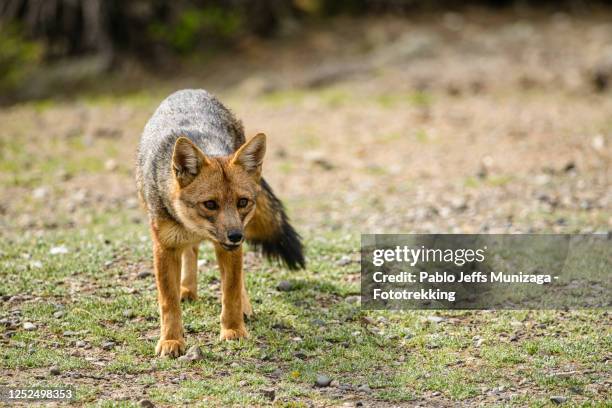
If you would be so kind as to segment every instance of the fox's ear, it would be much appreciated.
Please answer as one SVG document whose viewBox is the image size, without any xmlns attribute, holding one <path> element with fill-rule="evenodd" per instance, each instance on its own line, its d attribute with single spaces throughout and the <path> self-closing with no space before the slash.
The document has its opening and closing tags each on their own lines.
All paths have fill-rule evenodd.
<svg viewBox="0 0 612 408">
<path fill-rule="evenodd" d="M 236 151 L 232 160 L 232 164 L 236 164 L 241 166 L 249 173 L 259 176 L 261 173 L 261 168 L 266 149 L 266 135 L 262 133 L 259 133 L 250 139 Z"/>
<path fill-rule="evenodd" d="M 176 141 L 172 158 L 173 172 L 180 186 L 184 187 L 191 183 L 198 174 L 203 166 L 208 163 L 208 160 L 199 148 L 189 139 L 185 137 L 179 137 Z"/>
</svg>

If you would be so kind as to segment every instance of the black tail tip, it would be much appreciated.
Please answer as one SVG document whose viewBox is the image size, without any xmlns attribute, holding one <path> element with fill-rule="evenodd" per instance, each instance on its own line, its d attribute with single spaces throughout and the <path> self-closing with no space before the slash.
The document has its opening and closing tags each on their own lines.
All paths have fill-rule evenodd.
<svg viewBox="0 0 612 408">
<path fill-rule="evenodd" d="M 263 241 L 254 241 L 250 243 L 260 248 L 263 255 L 272 260 L 278 260 L 285 264 L 290 270 L 305 269 L 306 263 L 304 256 L 304 250 L 301 237 L 286 220 L 282 225 L 282 229 L 274 239 Z"/>
</svg>

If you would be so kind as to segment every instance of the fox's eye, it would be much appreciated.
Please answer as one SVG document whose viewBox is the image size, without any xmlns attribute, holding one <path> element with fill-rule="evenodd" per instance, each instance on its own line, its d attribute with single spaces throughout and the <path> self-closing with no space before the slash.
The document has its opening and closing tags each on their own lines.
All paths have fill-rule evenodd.
<svg viewBox="0 0 612 408">
<path fill-rule="evenodd" d="M 238 201 L 237 205 L 239 208 L 243 208 L 247 206 L 248 204 L 248 199 L 246 198 L 240 198 Z"/>
<path fill-rule="evenodd" d="M 214 210 L 218 208 L 216 201 L 212 200 L 208 200 L 204 202 L 204 206 L 208 209 L 210 210 Z"/>
</svg>

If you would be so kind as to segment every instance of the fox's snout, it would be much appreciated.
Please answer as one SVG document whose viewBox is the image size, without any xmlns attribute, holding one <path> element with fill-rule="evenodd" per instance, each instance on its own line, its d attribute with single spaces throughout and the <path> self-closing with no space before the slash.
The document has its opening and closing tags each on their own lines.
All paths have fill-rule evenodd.
<svg viewBox="0 0 612 408">
<path fill-rule="evenodd" d="M 237 244 L 242 242 L 243 238 L 243 231 L 238 229 L 233 229 L 229 231 L 228 230 L 227 237 L 230 242 Z"/>
</svg>

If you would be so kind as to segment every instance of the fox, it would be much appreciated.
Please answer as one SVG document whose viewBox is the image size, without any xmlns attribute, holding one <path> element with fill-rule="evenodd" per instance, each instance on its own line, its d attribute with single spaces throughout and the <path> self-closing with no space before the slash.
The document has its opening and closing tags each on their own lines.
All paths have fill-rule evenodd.
<svg viewBox="0 0 612 408">
<path fill-rule="evenodd" d="M 262 166 L 266 148 L 266 134 L 258 133 L 246 141 L 243 125 L 215 96 L 203 89 L 178 90 L 163 100 L 145 126 L 137 149 L 136 180 L 138 195 L 148 215 L 153 249 L 153 262 L 160 316 L 160 336 L 155 349 L 157 356 L 178 357 L 186 351 L 180 301 L 195 301 L 198 297 L 197 289 L 198 255 L 200 242 L 211 241 L 220 271 L 221 292 L 220 340 L 233 340 L 249 337 L 244 318 L 252 316 L 253 310 L 245 284 L 243 265 L 243 245 L 245 241 L 271 259 L 280 261 L 291 269 L 305 268 L 302 239 L 291 224 L 284 207 L 262 175 Z"/>
</svg>

